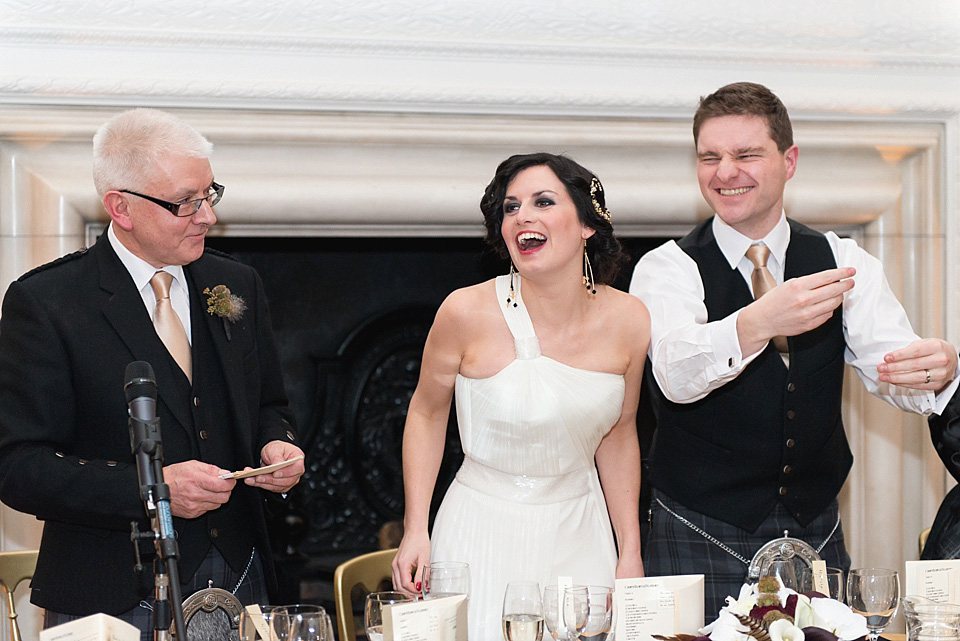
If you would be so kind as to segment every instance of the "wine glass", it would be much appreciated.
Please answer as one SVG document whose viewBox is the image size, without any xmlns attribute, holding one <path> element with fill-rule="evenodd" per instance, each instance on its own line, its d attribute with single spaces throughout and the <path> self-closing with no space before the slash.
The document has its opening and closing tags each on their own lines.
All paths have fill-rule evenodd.
<svg viewBox="0 0 960 641">
<path fill-rule="evenodd" d="M 551 584 L 544 587 L 543 596 L 543 601 L 544 621 L 548 631 L 555 641 L 569 641 L 570 637 L 563 616 L 564 609 L 562 600 L 565 592 L 565 587 L 557 584 Z M 572 586 L 571 587 L 582 588 L 585 586 Z"/>
<path fill-rule="evenodd" d="M 853 611 L 865 617 L 869 640 L 875 641 L 894 615 L 898 607 L 900 590 L 898 573 L 894 570 L 874 568 L 850 570 L 847 581 L 847 597 L 848 603 Z"/>
<path fill-rule="evenodd" d="M 282 606 L 272 606 L 268 605 L 256 606 L 252 605 L 245 607 L 241 613 L 239 624 L 239 637 L 241 641 L 277 641 L 285 637 L 289 628 L 289 618 Z"/>
<path fill-rule="evenodd" d="M 539 583 L 532 581 L 515 581 L 507 584 L 504 596 L 502 614 L 502 628 L 505 641 L 541 641 L 543 632 L 544 618 Z"/>
<path fill-rule="evenodd" d="M 280 636 L 281 640 L 290 641 L 334 641 L 334 635 L 332 621 L 322 606 L 310 604 L 297 604 L 285 606 L 279 610 L 287 614 L 289 625 L 286 637 Z"/>
<path fill-rule="evenodd" d="M 564 593 L 564 610 L 563 615 L 566 626 L 571 636 L 583 640 L 588 639 L 592 641 L 605 641 L 612 631 L 613 619 L 613 588 L 602 586 L 569 586 Z"/>
<path fill-rule="evenodd" d="M 365 600 L 364 615 L 364 623 L 368 641 L 382 641 L 383 635 L 383 607 L 398 603 L 409 602 L 413 600 L 411 596 L 400 592 L 386 591 L 383 592 L 375 592 L 368 594 Z"/>
<path fill-rule="evenodd" d="M 825 569 L 828 588 L 828 594 L 823 596 L 842 602 L 844 601 L 844 579 L 843 570 L 836 568 L 829 567 Z M 813 567 L 805 567 L 801 569 L 800 580 L 800 592 L 806 593 L 814 591 Z"/>
<path fill-rule="evenodd" d="M 470 580 L 469 565 L 465 562 L 432 562 L 423 570 L 421 591 L 423 599 L 430 599 L 456 595 L 469 595 Z"/>
<path fill-rule="evenodd" d="M 763 575 L 768 576 L 773 576 L 778 578 L 782 587 L 795 591 L 799 591 L 799 583 L 794 558 L 774 558 L 764 570 Z"/>
</svg>

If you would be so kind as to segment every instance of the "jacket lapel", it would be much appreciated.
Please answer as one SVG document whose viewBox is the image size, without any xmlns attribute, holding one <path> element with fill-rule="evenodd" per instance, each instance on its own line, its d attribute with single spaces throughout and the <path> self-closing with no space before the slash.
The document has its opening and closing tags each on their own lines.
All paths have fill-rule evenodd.
<svg viewBox="0 0 960 641">
<path fill-rule="evenodd" d="M 133 355 L 133 361 L 140 360 L 150 363 L 156 376 L 158 389 L 158 400 L 164 404 L 184 430 L 190 423 L 190 417 L 186 415 L 183 403 L 176 402 L 176 390 L 182 382 L 176 377 L 183 377 L 182 372 L 174 371 L 175 363 L 156 333 L 141 298 L 129 274 L 117 256 L 104 233 L 93 248 L 100 271 L 100 288 L 110 295 L 102 309 L 107 320 Z"/>
<path fill-rule="evenodd" d="M 214 262 L 204 256 L 184 268 L 190 288 L 191 306 L 191 322 L 197 329 L 202 322 L 209 331 L 216 356 L 228 391 L 233 423 L 242 435 L 241 442 L 246 442 L 251 432 L 248 413 L 244 409 L 246 400 L 241 393 L 245 388 L 243 377 L 243 358 L 234 342 L 228 340 L 223 319 L 213 314 L 207 313 L 207 296 L 201 292 L 206 288 L 212 288 L 217 285 L 222 284 L 236 288 L 238 284 L 229 282 L 230 278 L 217 269 Z M 194 366 L 195 370 L 206 365 L 195 361 Z M 230 327 L 232 332 L 237 332 L 239 328 L 236 324 Z"/>
</svg>

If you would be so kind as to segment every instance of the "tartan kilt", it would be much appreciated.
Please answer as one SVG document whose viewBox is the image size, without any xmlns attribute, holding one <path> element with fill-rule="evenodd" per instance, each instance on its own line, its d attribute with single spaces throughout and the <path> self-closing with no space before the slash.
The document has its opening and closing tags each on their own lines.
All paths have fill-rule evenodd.
<svg viewBox="0 0 960 641">
<path fill-rule="evenodd" d="M 760 548 L 770 540 L 783 537 L 786 530 L 789 536 L 804 540 L 816 549 L 830 537 L 819 553 L 828 566 L 842 569 L 846 575 L 850 565 L 850 558 L 846 551 L 842 526 L 838 526 L 831 537 L 831 532 L 838 523 L 839 513 L 836 498 L 826 510 L 806 527 L 801 526 L 780 502 L 753 533 L 749 532 L 733 525 L 690 510 L 654 488 L 649 517 L 650 529 L 644 551 L 644 569 L 647 576 L 691 574 L 704 574 L 705 623 L 712 621 L 717 615 L 727 596 L 737 597 L 741 587 L 746 581 L 749 562 Z M 730 548 L 746 561 L 737 558 L 689 527 L 665 510 L 663 505 L 678 514 Z"/>
</svg>

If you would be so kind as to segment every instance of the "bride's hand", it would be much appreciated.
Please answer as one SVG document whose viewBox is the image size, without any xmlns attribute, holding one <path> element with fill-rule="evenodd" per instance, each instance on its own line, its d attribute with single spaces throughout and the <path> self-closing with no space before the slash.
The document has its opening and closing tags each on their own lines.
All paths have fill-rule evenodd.
<svg viewBox="0 0 960 641">
<path fill-rule="evenodd" d="M 416 535 L 408 532 L 402 539 L 397 553 L 392 563 L 392 576 L 394 588 L 404 593 L 415 596 L 420 594 L 423 569 L 430 563 L 430 543 L 428 534 Z"/>
</svg>

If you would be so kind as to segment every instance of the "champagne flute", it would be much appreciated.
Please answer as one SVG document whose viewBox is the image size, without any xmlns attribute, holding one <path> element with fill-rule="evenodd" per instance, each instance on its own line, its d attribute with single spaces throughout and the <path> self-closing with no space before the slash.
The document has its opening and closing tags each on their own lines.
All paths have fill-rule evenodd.
<svg viewBox="0 0 960 641">
<path fill-rule="evenodd" d="M 869 641 L 875 641 L 894 615 L 898 607 L 900 590 L 898 573 L 894 570 L 876 568 L 852 569 L 847 578 L 847 595 L 848 603 L 853 611 L 865 617 Z"/>
<path fill-rule="evenodd" d="M 544 618 L 539 583 L 532 581 L 517 581 L 508 583 L 505 590 L 502 613 L 502 628 L 505 641 L 541 641 L 543 632 Z"/>
<path fill-rule="evenodd" d="M 469 565 L 465 562 L 432 562 L 423 570 L 421 591 L 423 599 L 430 599 L 456 595 L 469 595 L 470 580 Z"/>
<path fill-rule="evenodd" d="M 551 584 L 544 587 L 543 596 L 543 601 L 544 621 L 548 631 L 555 641 L 568 641 L 571 637 L 567 629 L 563 614 L 564 610 L 563 599 L 566 587 L 556 584 Z M 570 586 L 581 588 L 582 586 Z"/>
<path fill-rule="evenodd" d="M 613 588 L 602 586 L 574 586 L 566 589 L 564 595 L 564 618 L 568 631 L 574 636 L 582 641 L 605 641 L 612 632 L 613 620 Z"/>
<path fill-rule="evenodd" d="M 375 592 L 368 594 L 365 600 L 364 621 L 367 637 L 371 641 L 382 641 L 383 635 L 383 607 L 398 603 L 409 602 L 413 600 L 412 596 L 399 592 L 385 591 L 383 592 Z"/>
</svg>

